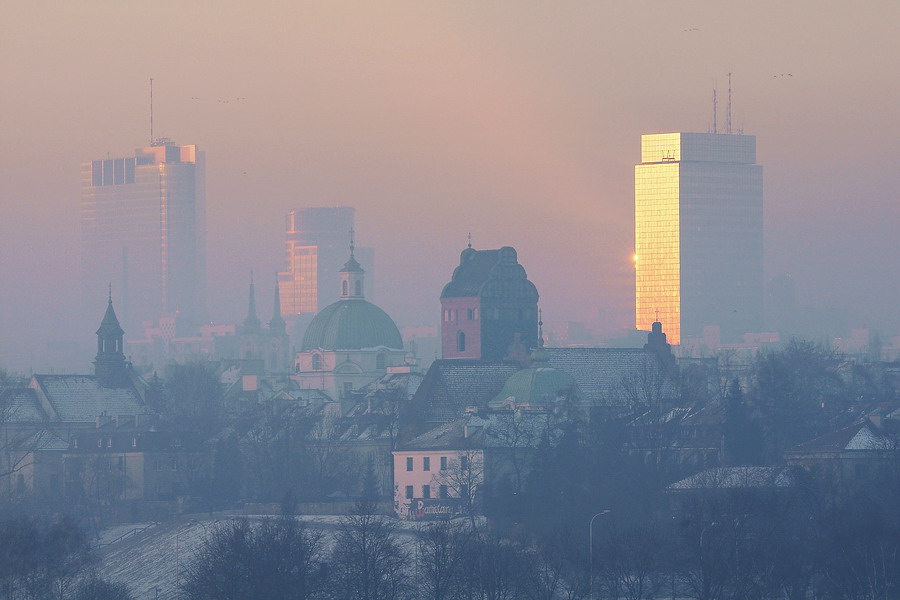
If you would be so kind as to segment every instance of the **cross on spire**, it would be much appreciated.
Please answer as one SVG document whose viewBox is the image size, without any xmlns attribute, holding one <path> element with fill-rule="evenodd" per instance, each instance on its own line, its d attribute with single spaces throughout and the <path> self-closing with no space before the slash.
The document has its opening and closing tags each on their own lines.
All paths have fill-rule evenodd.
<svg viewBox="0 0 900 600">
<path fill-rule="evenodd" d="M 354 258 L 354 237 L 355 231 L 353 227 L 351 225 L 350 232 L 350 253 L 351 259 Z"/>
<path fill-rule="evenodd" d="M 472 248 L 472 233 L 470 232 L 468 232 L 467 237 L 468 244 L 467 245 L 468 248 Z"/>
</svg>

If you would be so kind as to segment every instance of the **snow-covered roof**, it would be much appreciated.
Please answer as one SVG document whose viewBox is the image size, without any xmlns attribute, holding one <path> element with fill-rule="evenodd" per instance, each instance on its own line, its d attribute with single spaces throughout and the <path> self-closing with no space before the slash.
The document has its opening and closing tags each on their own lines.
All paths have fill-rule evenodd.
<svg viewBox="0 0 900 600">
<path fill-rule="evenodd" d="M 677 491 L 694 490 L 769 488 L 786 488 L 795 485 L 795 478 L 793 468 L 787 467 L 737 466 L 739 467 L 720 467 L 706 470 L 669 485 L 667 489 Z"/>
<path fill-rule="evenodd" d="M 116 416 L 148 414 L 149 410 L 142 405 L 136 390 L 132 386 L 124 387 L 102 387 L 94 376 L 82 375 L 34 375 L 33 381 L 50 403 L 61 422 L 94 422 L 98 416 Z"/>
</svg>

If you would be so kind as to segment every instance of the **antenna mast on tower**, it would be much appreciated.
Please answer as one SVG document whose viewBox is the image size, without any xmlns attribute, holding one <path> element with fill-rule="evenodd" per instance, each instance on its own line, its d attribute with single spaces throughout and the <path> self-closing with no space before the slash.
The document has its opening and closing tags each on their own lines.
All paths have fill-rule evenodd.
<svg viewBox="0 0 900 600">
<path fill-rule="evenodd" d="M 726 133 L 731 135 L 732 131 L 732 93 L 731 78 L 732 74 L 730 71 L 728 74 L 728 97 L 726 117 Z"/>
<path fill-rule="evenodd" d="M 150 84 L 150 137 L 150 144 L 152 147 L 154 141 L 153 134 L 153 79 L 152 76 L 149 80 Z"/>
<path fill-rule="evenodd" d="M 717 133 L 717 91 L 714 86 L 713 93 L 713 112 L 712 129 L 712 133 Z"/>
</svg>

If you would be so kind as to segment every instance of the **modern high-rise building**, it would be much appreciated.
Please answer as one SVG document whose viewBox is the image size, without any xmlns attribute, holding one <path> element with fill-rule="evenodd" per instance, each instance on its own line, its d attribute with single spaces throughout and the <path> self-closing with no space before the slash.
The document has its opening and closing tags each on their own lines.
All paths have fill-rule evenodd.
<svg viewBox="0 0 900 600">
<path fill-rule="evenodd" d="M 680 344 L 683 339 L 702 336 L 706 326 L 718 327 L 722 341 L 736 340 L 744 333 L 761 331 L 763 326 L 763 196 L 762 167 L 756 164 L 756 140 L 754 136 L 710 133 L 666 133 L 643 135 L 641 163 L 635 166 L 635 227 L 636 329 L 650 330 L 653 322 L 661 321 L 672 344 Z"/>
<path fill-rule="evenodd" d="M 177 315 L 179 326 L 199 324 L 204 315 L 205 293 L 205 223 L 204 156 L 195 145 L 178 145 L 161 138 L 153 146 L 136 149 L 134 157 L 101 159 L 81 164 L 81 235 L 82 280 L 85 287 L 85 300 L 95 305 L 108 294 L 108 284 L 114 288 L 124 326 L 130 331 L 142 331 L 142 322 Z"/>
<path fill-rule="evenodd" d="M 285 268 L 278 275 L 282 314 L 287 318 L 303 315 L 312 316 L 336 300 L 340 279 L 340 271 L 345 261 L 355 218 L 354 207 L 312 207 L 292 210 L 285 218 Z M 356 248 L 356 255 L 363 267 L 369 275 L 369 288 L 372 289 L 373 253 L 370 248 Z"/>
</svg>

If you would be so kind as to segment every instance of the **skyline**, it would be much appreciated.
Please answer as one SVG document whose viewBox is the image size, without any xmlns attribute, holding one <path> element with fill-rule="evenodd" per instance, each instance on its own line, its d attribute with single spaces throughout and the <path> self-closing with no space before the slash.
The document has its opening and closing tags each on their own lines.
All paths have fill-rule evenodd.
<svg viewBox="0 0 900 600">
<path fill-rule="evenodd" d="M 899 120 L 891 101 L 900 91 L 898 77 L 879 66 L 899 48 L 891 30 L 900 7 L 885 1 L 854 8 L 833 2 L 790 5 L 766 2 L 724 7 L 708 1 L 673 5 L 578 3 L 561 8 L 466 2 L 445 6 L 398 3 L 354 8 L 271 2 L 256 10 L 204 2 L 185 7 L 167 1 L 148 7 L 89 1 L 48 11 L 37 5 L 8 6 L 0 30 L 0 78 L 8 92 L 0 101 L 2 118 L 0 272 L 0 357 L 27 353 L 35 369 L 52 334 L 88 349 L 99 314 L 73 315 L 57 290 L 76 287 L 77 253 L 60 251 L 77 245 L 78 164 L 101 156 L 124 156 L 149 141 L 148 79 L 154 77 L 154 134 L 203 148 L 207 156 L 208 275 L 211 317 L 217 322 L 238 322 L 246 312 L 246 272 L 277 272 L 283 259 L 283 216 L 296 207 L 355 206 L 360 244 L 378 252 L 378 303 L 401 325 L 439 323 L 439 296 L 471 231 L 476 249 L 513 246 L 539 291 L 546 320 L 587 320 L 612 333 L 633 323 L 633 165 L 639 161 L 641 133 L 709 130 L 712 116 L 712 88 L 718 87 L 722 116 L 727 73 L 733 72 L 733 126 L 758 138 L 758 164 L 765 165 L 766 280 L 785 273 L 795 277 L 799 306 L 852 308 L 851 324 L 900 335 L 898 263 L 890 260 L 900 219 L 896 198 Z M 259 306 L 271 306 L 271 290 L 260 289 Z M 179 43 L 159 45 L 163 33 Z"/>
</svg>

